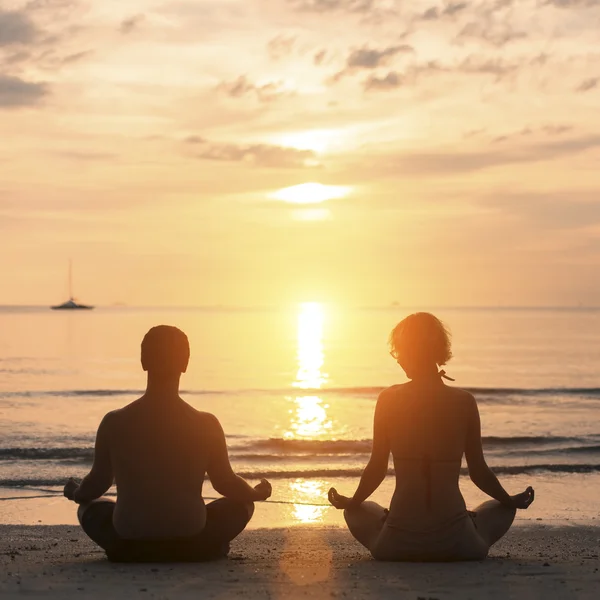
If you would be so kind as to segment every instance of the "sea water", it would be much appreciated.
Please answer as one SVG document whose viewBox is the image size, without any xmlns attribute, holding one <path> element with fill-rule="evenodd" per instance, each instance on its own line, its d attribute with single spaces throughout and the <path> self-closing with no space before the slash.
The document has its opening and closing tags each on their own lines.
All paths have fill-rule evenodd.
<svg viewBox="0 0 600 600">
<path fill-rule="evenodd" d="M 29 497 L 60 490 L 68 476 L 82 477 L 92 465 L 95 429 L 106 412 L 125 405 L 141 395 L 145 384 L 139 360 L 141 338 L 149 328 L 160 323 L 178 326 L 188 334 L 192 351 L 189 369 L 182 379 L 182 397 L 196 408 L 217 414 L 226 432 L 233 469 L 253 482 L 264 477 L 273 483 L 272 511 L 263 512 L 261 524 L 338 523 L 341 515 L 327 506 L 326 493 L 331 485 L 350 496 L 368 459 L 371 445 L 373 412 L 378 393 L 387 385 L 405 381 L 404 374 L 388 353 L 387 338 L 392 327 L 412 310 L 394 307 L 351 309 L 314 302 L 280 309 L 209 308 L 197 309 L 98 308 L 92 311 L 53 312 L 45 308 L 0 308 L 0 498 Z M 474 392 L 481 412 L 483 441 L 488 462 L 512 494 L 532 484 L 537 492 L 536 503 L 521 518 L 600 519 L 600 325 L 600 309 L 438 309 L 434 311 L 453 332 L 453 358 L 446 368 L 458 385 Z M 75 522 L 69 502 L 59 499 L 0 501 L 0 522 Z M 461 487 L 469 506 L 486 498 L 470 482 L 464 468 Z M 392 472 L 373 498 L 387 505 L 393 490 Z M 207 485 L 206 496 L 213 497 L 215 492 Z"/>
</svg>

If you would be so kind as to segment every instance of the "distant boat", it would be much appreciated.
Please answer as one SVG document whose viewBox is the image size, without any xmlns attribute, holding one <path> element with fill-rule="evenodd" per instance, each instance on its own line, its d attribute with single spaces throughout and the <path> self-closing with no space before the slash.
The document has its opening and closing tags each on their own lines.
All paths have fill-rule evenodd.
<svg viewBox="0 0 600 600">
<path fill-rule="evenodd" d="M 70 260 L 69 265 L 69 300 L 59 305 L 51 306 L 51 310 L 90 310 L 95 307 L 88 305 L 80 304 L 76 302 L 73 296 L 72 289 L 72 264 Z"/>
</svg>

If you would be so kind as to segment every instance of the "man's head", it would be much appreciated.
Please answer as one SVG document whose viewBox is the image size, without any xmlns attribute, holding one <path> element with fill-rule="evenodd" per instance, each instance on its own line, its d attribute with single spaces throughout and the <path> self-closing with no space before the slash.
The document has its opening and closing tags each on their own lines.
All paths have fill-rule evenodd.
<svg viewBox="0 0 600 600">
<path fill-rule="evenodd" d="M 186 372 L 190 355 L 189 341 L 186 335 L 176 327 L 164 325 L 160 325 L 150 329 L 143 339 L 141 346 L 141 361 L 143 369 L 151 374 L 164 378 L 176 377 Z"/>
</svg>

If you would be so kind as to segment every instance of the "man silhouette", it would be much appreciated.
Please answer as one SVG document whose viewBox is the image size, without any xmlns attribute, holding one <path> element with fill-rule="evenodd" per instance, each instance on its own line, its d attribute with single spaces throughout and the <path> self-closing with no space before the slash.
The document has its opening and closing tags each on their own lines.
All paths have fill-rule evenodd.
<svg viewBox="0 0 600 600">
<path fill-rule="evenodd" d="M 230 464 L 224 433 L 218 419 L 211 414 L 197 411 L 179 397 L 179 382 L 188 365 L 190 352 L 187 336 L 175 327 L 162 325 L 152 328 L 144 337 L 141 347 L 141 364 L 147 375 L 147 389 L 142 397 L 123 408 L 109 412 L 98 427 L 92 470 L 79 484 L 71 478 L 65 486 L 63 495 L 79 504 L 78 513 L 79 522 L 88 536 L 105 550 L 110 560 L 125 561 L 166 560 L 203 560 L 227 556 L 229 542 L 245 528 L 253 514 L 255 501 L 265 500 L 271 496 L 271 485 L 265 479 L 254 488 L 234 473 Z M 207 473 L 214 489 L 225 497 L 205 505 L 202 496 L 203 481 Z M 101 497 L 114 482 L 117 486 L 117 501 Z"/>
</svg>

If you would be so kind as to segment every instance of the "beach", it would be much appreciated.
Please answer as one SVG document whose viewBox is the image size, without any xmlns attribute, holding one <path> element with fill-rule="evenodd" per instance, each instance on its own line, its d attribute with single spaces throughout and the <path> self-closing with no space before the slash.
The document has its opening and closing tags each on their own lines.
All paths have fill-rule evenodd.
<svg viewBox="0 0 600 600">
<path fill-rule="evenodd" d="M 482 562 L 444 564 L 382 563 L 372 560 L 367 551 L 352 539 L 348 532 L 338 527 L 299 526 L 282 529 L 257 529 L 246 531 L 233 542 L 229 559 L 200 564 L 114 564 L 107 561 L 104 555 L 76 526 L 0 526 L 0 598 L 43 597 L 48 599 L 87 598 L 91 599 L 144 597 L 161 599 L 180 598 L 333 598 L 364 599 L 373 597 L 416 600 L 469 599 L 597 599 L 600 583 L 599 558 L 600 528 L 596 526 L 534 523 L 515 526 L 492 550 L 488 559 Z"/>
</svg>

